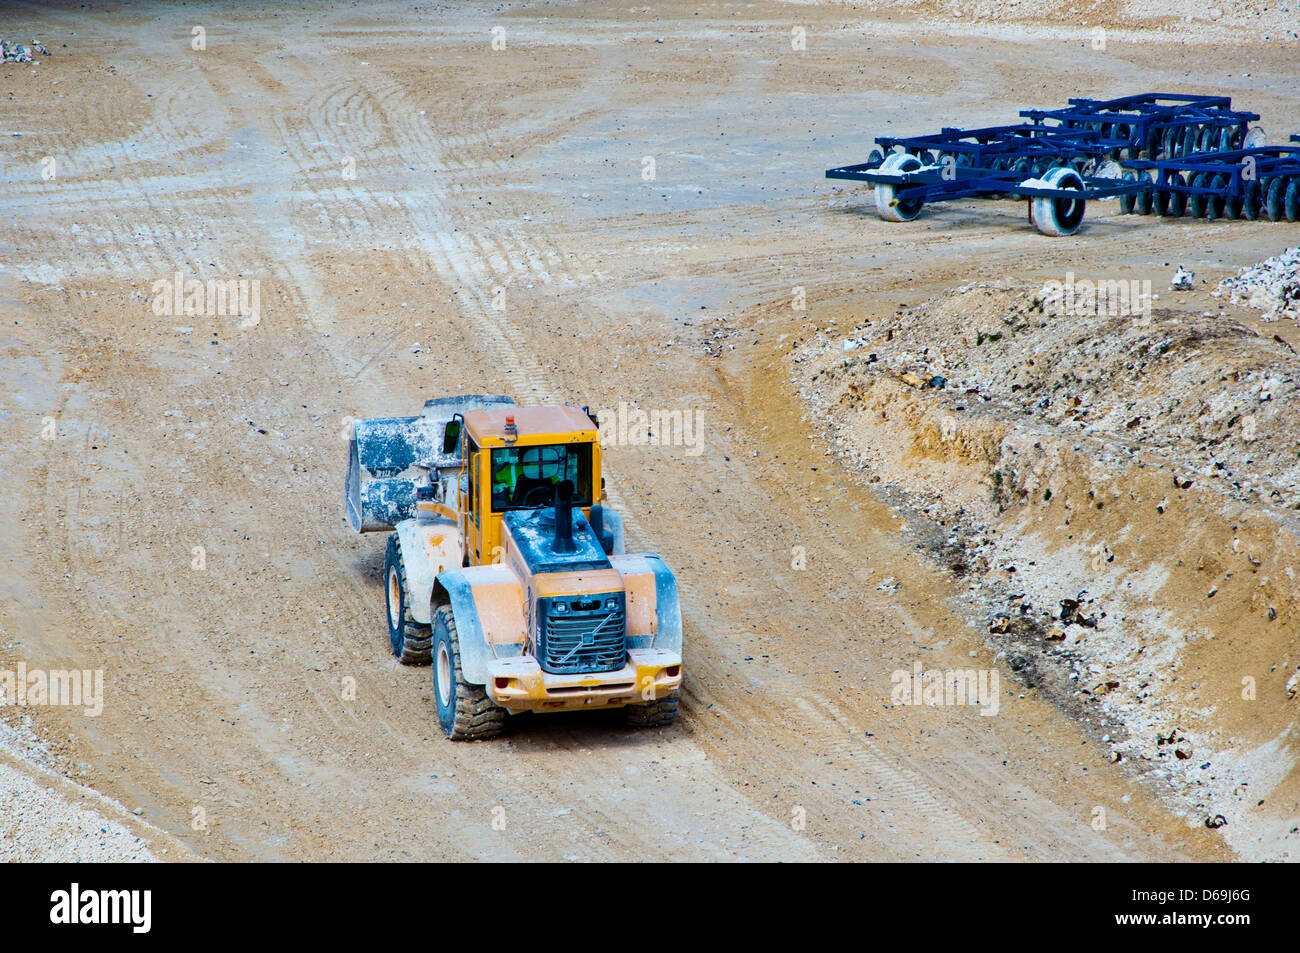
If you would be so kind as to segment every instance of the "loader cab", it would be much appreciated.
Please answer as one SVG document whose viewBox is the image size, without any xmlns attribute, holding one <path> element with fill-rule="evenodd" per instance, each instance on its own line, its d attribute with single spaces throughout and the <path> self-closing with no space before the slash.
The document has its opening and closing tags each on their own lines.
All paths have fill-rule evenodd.
<svg viewBox="0 0 1300 953">
<path fill-rule="evenodd" d="M 590 516 L 590 507 L 601 500 L 601 456 L 596 423 L 578 407 L 493 407 L 467 412 L 461 432 L 463 468 L 459 506 L 465 538 L 465 557 L 470 566 L 501 561 L 504 513 L 544 508 L 553 505 L 557 488 L 566 483 L 571 486 L 573 506 Z"/>
</svg>

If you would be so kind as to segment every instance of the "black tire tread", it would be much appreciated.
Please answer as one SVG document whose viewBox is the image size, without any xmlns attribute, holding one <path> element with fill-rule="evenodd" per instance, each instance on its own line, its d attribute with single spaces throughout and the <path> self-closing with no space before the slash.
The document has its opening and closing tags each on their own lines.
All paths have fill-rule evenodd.
<svg viewBox="0 0 1300 953">
<path fill-rule="evenodd" d="M 627 706 L 625 710 L 627 726 L 634 728 L 664 727 L 675 723 L 679 710 L 679 692 L 672 693 L 652 703 Z"/>
<path fill-rule="evenodd" d="M 466 681 L 463 674 L 459 644 L 454 615 L 450 606 L 445 605 L 438 608 L 437 613 L 442 619 L 454 648 L 453 656 L 452 677 L 456 700 L 456 712 L 452 728 L 448 735 L 451 740 L 479 740 L 497 737 L 505 728 L 506 711 L 495 704 L 488 695 L 484 686 L 472 685 Z M 436 683 L 436 667 L 434 677 Z"/>
<path fill-rule="evenodd" d="M 402 618 L 403 628 L 402 650 L 400 654 L 394 653 L 401 663 L 407 665 L 427 665 L 431 662 L 432 634 L 431 626 L 417 622 L 411 616 L 407 576 L 397 533 L 392 533 L 389 538 L 387 556 L 383 580 L 385 589 L 385 620 L 387 624 L 388 572 L 388 565 L 391 560 L 397 567 L 404 602 Z"/>
</svg>

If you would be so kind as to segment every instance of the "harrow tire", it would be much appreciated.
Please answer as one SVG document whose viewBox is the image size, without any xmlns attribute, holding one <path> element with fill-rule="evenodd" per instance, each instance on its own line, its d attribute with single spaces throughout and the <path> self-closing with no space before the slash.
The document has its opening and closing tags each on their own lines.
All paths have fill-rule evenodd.
<svg viewBox="0 0 1300 953">
<path fill-rule="evenodd" d="M 904 202 L 897 202 L 895 198 L 897 190 L 895 185 L 887 183 L 877 183 L 875 190 L 875 199 L 878 215 L 883 220 L 893 222 L 905 222 L 914 220 L 919 214 L 924 202 L 919 199 L 911 199 Z M 921 160 L 914 156 L 896 153 L 886 158 L 879 170 L 885 172 L 909 172 L 922 168 Z"/>
<path fill-rule="evenodd" d="M 493 703 L 484 686 L 470 684 L 464 679 L 457 630 L 451 606 L 439 606 L 434 618 L 433 633 L 433 687 L 439 722 L 448 739 L 456 741 L 492 738 L 500 734 L 505 727 L 506 711 Z"/>
<path fill-rule="evenodd" d="M 1286 220 L 1293 222 L 1300 221 L 1300 175 L 1293 175 L 1288 178 L 1289 183 L 1285 194 L 1284 209 Z"/>
<path fill-rule="evenodd" d="M 1037 197 L 1030 200 L 1030 219 L 1041 234 L 1056 237 L 1067 236 L 1077 232 L 1084 218 L 1087 201 L 1082 197 L 1075 199 Z M 1075 189 L 1083 192 L 1084 184 L 1078 173 L 1069 167 L 1061 166 L 1050 170 L 1041 178 L 1049 187 L 1057 189 Z"/>
</svg>

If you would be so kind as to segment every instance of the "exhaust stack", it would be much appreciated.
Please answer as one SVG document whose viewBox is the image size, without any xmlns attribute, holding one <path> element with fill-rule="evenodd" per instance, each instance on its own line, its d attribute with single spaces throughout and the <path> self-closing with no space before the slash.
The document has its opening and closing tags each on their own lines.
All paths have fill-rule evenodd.
<svg viewBox="0 0 1300 953">
<path fill-rule="evenodd" d="M 572 553 L 576 551 L 573 535 L 572 499 L 574 488 L 572 481 L 564 480 L 556 486 L 554 502 L 555 520 L 555 534 L 551 549 L 557 553 Z"/>
</svg>

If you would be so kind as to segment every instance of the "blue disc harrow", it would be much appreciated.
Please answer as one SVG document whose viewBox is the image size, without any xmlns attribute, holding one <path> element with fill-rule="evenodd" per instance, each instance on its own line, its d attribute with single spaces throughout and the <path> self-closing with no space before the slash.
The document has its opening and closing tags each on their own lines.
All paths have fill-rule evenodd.
<svg viewBox="0 0 1300 953">
<path fill-rule="evenodd" d="M 1147 93 L 1108 100 L 1074 98 L 1062 109 L 1024 109 L 1017 124 L 970 129 L 946 127 L 933 134 L 905 137 L 879 137 L 866 163 L 827 169 L 825 177 L 874 184 L 877 212 L 888 221 L 914 220 L 926 204 L 970 197 L 1018 197 L 1028 201 L 1030 222 L 1046 235 L 1069 235 L 1079 229 L 1088 200 L 1118 197 L 1122 211 L 1176 215 L 1197 213 L 1202 217 L 1246 217 L 1291 218 L 1300 195 L 1299 148 L 1265 145 L 1258 114 L 1232 109 L 1230 97 Z"/>
</svg>

